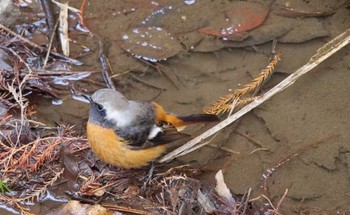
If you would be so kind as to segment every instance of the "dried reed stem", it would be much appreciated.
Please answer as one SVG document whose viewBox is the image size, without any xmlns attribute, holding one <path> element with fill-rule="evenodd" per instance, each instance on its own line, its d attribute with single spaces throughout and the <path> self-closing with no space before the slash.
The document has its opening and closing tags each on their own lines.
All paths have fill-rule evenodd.
<svg viewBox="0 0 350 215">
<path fill-rule="evenodd" d="M 303 66 L 282 81 L 270 90 L 254 101 L 244 107 L 240 110 L 234 114 L 228 117 L 223 121 L 180 147 L 164 156 L 164 157 L 160 159 L 161 163 L 171 160 L 179 156 L 180 152 L 183 155 L 195 145 L 205 139 L 211 136 L 221 130 L 235 121 L 253 109 L 269 99 L 276 94 L 284 90 L 290 86 L 299 78 L 317 66 L 322 62 L 338 51 L 342 48 L 350 43 L 350 28 L 317 50 L 316 54 L 312 56 L 310 60 Z"/>
</svg>

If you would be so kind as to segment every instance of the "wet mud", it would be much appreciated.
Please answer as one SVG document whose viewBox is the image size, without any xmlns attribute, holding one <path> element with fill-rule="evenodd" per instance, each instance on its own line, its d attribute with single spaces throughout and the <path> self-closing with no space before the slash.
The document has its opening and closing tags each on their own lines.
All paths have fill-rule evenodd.
<svg viewBox="0 0 350 215">
<path fill-rule="evenodd" d="M 350 10 L 345 1 L 290 1 L 278 0 L 271 4 L 261 1 L 247 1 L 256 5 L 250 10 L 258 10 L 267 14 L 255 17 L 258 21 L 227 36 L 227 29 L 239 25 L 234 23 L 229 23 L 217 17 L 224 14 L 234 18 L 234 11 L 229 9 L 238 2 L 226 1 L 196 1 L 192 4 L 185 4 L 190 1 L 133 1 L 104 0 L 88 2 L 85 12 L 85 25 L 95 36 L 79 33 L 70 33 L 70 38 L 93 50 L 93 54 L 80 58 L 86 64 L 80 68 L 99 71 L 98 54 L 98 39 L 102 39 L 107 45 L 107 53 L 112 70 L 111 76 L 116 85 L 129 99 L 154 100 L 170 112 L 182 114 L 200 112 L 218 98 L 227 94 L 248 83 L 269 63 L 273 38 L 278 40 L 276 51 L 280 53 L 282 59 L 278 64 L 273 75 L 260 91 L 265 92 L 306 63 L 319 47 L 350 27 Z M 252 187 L 251 199 L 264 193 L 275 205 L 288 188 L 288 192 L 279 210 L 283 214 L 343 214 L 350 213 L 350 102 L 350 47 L 347 46 L 321 64 L 284 91 L 241 118 L 238 122 L 222 130 L 211 144 L 181 158 L 181 162 L 189 162 L 208 171 L 200 178 L 206 183 L 214 183 L 214 175 L 218 170 L 223 169 L 226 182 L 234 195 L 243 194 Z M 37 120 L 45 122 L 50 126 L 56 123 L 63 123 L 75 125 L 77 130 L 84 134 L 88 113 L 88 105 L 72 99 L 68 96 L 62 98 L 63 105 L 52 105 L 52 99 L 34 96 L 32 100 L 37 106 Z M 90 77 L 95 83 L 80 83 L 90 93 L 104 86 L 101 74 L 97 73 Z M 195 136 L 211 126 L 195 126 L 185 131 Z M 80 7 L 80 0 L 69 3 L 76 8 Z M 268 182 L 264 185 L 264 179 L 268 174 Z M 81 48 L 77 48 L 73 53 L 78 53 Z M 219 149 L 217 144 L 227 150 Z"/>
</svg>

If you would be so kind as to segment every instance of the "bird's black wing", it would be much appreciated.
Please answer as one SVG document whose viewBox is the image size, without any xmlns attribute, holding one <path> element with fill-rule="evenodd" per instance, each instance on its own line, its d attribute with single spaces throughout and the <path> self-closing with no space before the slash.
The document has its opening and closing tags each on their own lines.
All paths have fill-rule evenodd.
<svg viewBox="0 0 350 215">
<path fill-rule="evenodd" d="M 135 150 L 151 148 L 156 146 L 163 145 L 167 145 L 167 147 L 174 147 L 182 144 L 191 139 L 190 135 L 178 132 L 175 127 L 166 127 L 168 128 L 163 128 L 163 131 L 158 133 L 154 138 L 147 140 L 141 144 L 136 145 L 134 144 L 129 144 L 130 147 Z"/>
<path fill-rule="evenodd" d="M 130 148 L 135 149 L 143 149 L 171 143 L 181 141 L 179 140 L 189 139 L 190 135 L 179 133 L 175 127 L 162 124 L 157 125 L 155 118 L 155 110 L 150 102 L 134 102 L 133 105 L 133 111 L 137 113 L 135 120 L 130 125 L 122 127 L 115 127 L 114 132 L 120 137 L 125 140 L 125 142 Z M 155 129 L 155 125 L 161 128 L 163 132 L 159 132 L 154 138 L 150 139 L 149 140 L 149 136 L 153 129 Z"/>
</svg>

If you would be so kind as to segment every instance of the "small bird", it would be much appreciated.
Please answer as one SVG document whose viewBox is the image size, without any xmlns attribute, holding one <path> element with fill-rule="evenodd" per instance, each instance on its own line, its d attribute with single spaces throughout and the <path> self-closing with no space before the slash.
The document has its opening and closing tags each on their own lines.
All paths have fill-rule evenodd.
<svg viewBox="0 0 350 215">
<path fill-rule="evenodd" d="M 102 161 L 115 166 L 125 168 L 138 168 L 146 165 L 150 162 L 155 160 L 164 153 L 166 149 L 186 139 L 189 139 L 189 135 L 178 132 L 178 129 L 187 125 L 197 123 L 207 123 L 219 121 L 218 116 L 211 114 L 196 114 L 183 116 L 179 116 L 165 112 L 163 108 L 157 103 L 149 101 L 134 101 L 126 99 L 119 91 L 112 89 L 100 89 L 91 96 L 83 96 L 90 101 L 89 119 L 87 125 L 87 137 L 93 151 Z"/>
</svg>

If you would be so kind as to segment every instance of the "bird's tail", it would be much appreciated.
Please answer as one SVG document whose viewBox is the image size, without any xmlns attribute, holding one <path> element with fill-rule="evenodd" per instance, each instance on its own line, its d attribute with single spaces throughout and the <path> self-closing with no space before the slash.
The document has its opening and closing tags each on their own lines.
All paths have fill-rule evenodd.
<svg viewBox="0 0 350 215">
<path fill-rule="evenodd" d="M 158 104 L 154 102 L 153 101 L 153 106 L 155 110 L 156 119 L 159 123 L 163 122 L 168 123 L 174 126 L 179 130 L 180 126 L 182 128 L 187 125 L 193 124 L 204 123 L 204 124 L 209 123 L 216 122 L 220 121 L 216 114 L 202 114 L 182 115 L 175 115 L 170 113 L 166 113 L 162 107 Z"/>
<path fill-rule="evenodd" d="M 201 124 L 205 124 L 209 123 L 216 122 L 220 121 L 217 115 L 211 114 L 197 114 L 187 115 L 183 115 L 175 116 L 177 115 L 166 114 L 165 121 L 175 126 L 176 127 L 181 127 L 192 124 L 196 124 L 200 123 Z"/>
</svg>

